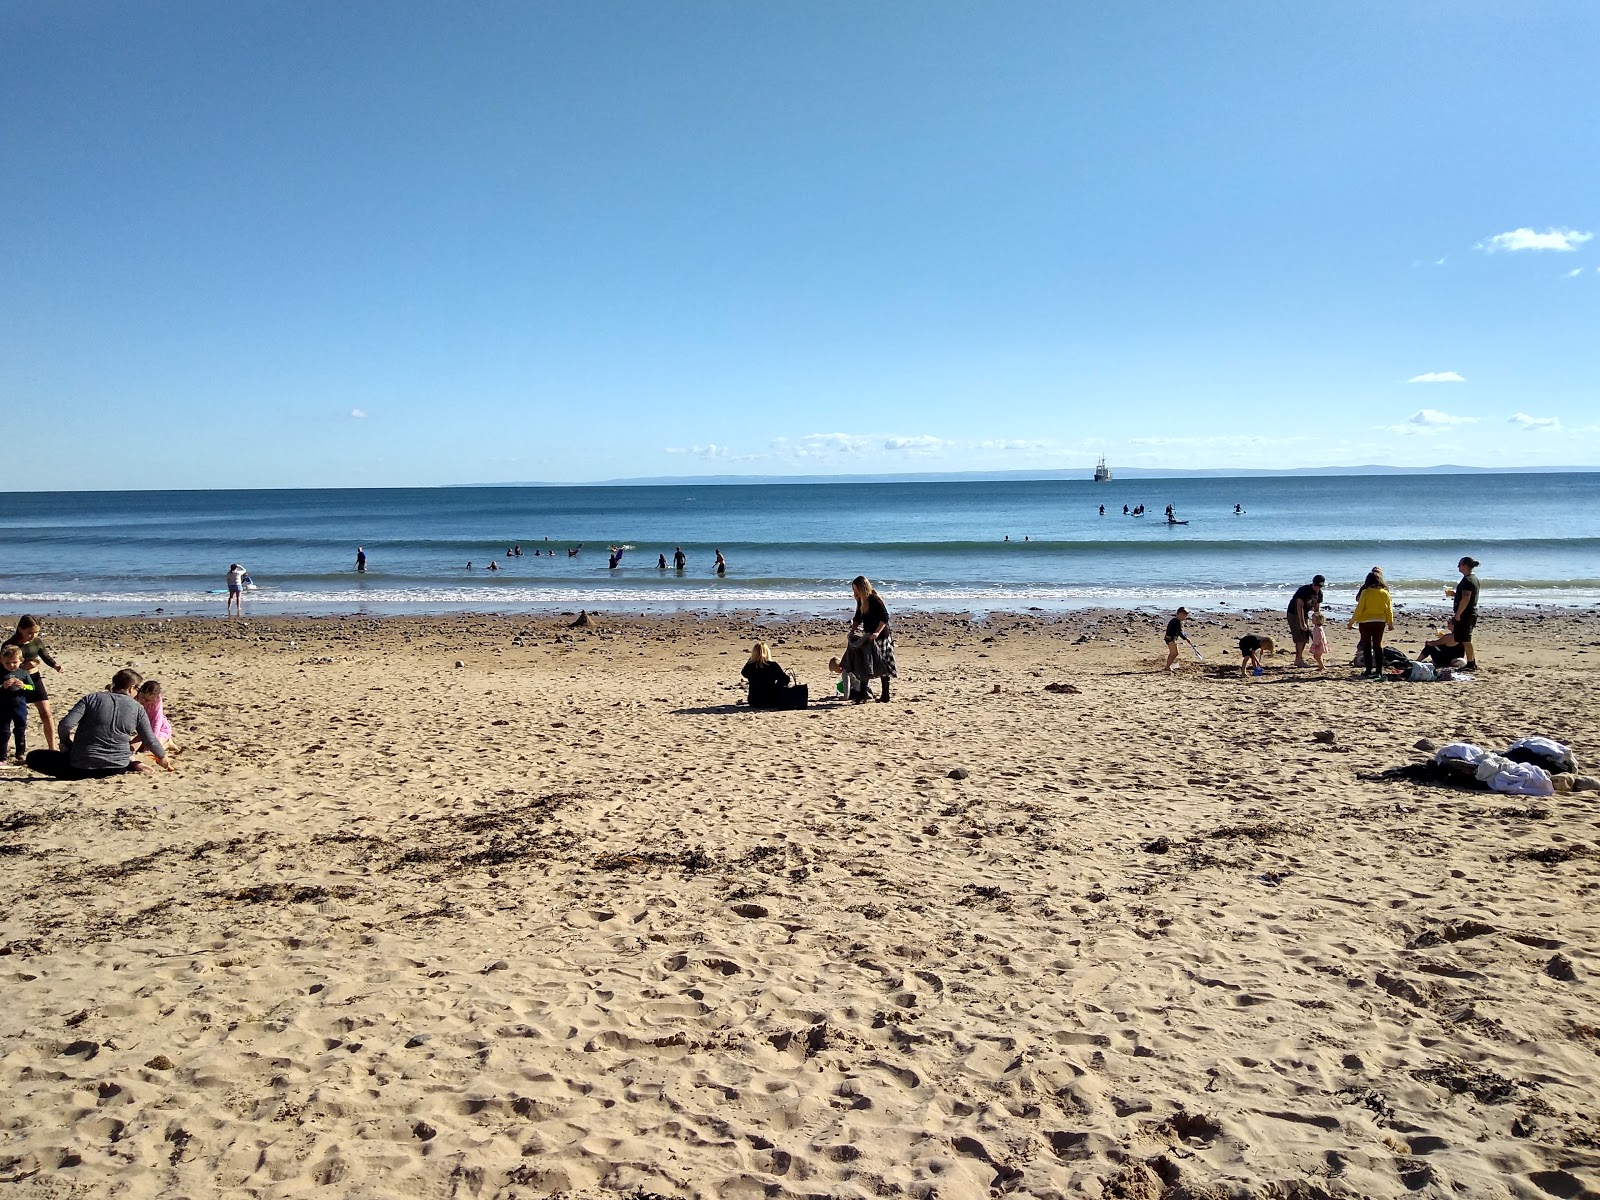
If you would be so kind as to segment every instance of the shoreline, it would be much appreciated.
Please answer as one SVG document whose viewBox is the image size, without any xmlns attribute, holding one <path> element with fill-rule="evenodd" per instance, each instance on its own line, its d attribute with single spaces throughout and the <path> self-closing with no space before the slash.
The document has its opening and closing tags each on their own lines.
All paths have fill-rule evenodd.
<svg viewBox="0 0 1600 1200">
<path fill-rule="evenodd" d="M 826 619 L 833 613 L 849 614 L 851 603 L 847 593 L 841 602 L 742 597 L 715 604 L 697 599 L 657 604 L 608 597 L 576 596 L 534 603 L 474 604 L 397 601 L 391 604 L 354 603 L 301 603 L 246 596 L 246 620 L 352 619 L 431 620 L 457 616 L 466 618 L 547 619 L 584 611 L 642 618 L 718 617 L 737 618 L 754 612 L 786 620 Z M 1043 615 L 1066 620 L 1106 612 L 1169 613 L 1181 605 L 1198 612 L 1249 618 L 1275 613 L 1281 616 L 1290 592 L 1285 591 L 1280 604 L 1218 601 L 1176 592 L 1168 599 L 1125 602 L 1094 597 L 1072 602 L 1024 603 L 1034 597 L 1019 597 L 1006 604 L 957 604 L 902 595 L 895 597 L 894 612 L 938 617 L 963 615 L 975 620 L 1008 615 Z M 137 602 L 119 603 L 65 604 L 58 601 L 10 597 L 3 606 L 18 613 L 27 611 L 48 620 L 222 620 L 223 598 L 208 598 L 206 603 L 171 607 Z M 1576 615 L 1600 611 L 1600 598 L 1588 594 L 1535 600 L 1527 597 L 1505 598 L 1480 600 L 1480 611 L 1510 617 L 1541 613 Z M 1435 622 L 1449 612 L 1450 602 L 1441 597 L 1395 592 L 1396 614 Z M 1334 615 L 1351 606 L 1348 599 L 1336 594 L 1324 609 Z"/>
<path fill-rule="evenodd" d="M 1559 737 L 1590 773 L 1600 758 L 1600 613 L 1484 613 L 1477 683 L 1370 685 L 1346 665 L 1356 637 L 1338 625 L 1329 669 L 1239 678 L 1235 634 L 1282 630 L 1281 612 L 1197 614 L 1190 631 L 1208 659 L 1163 672 L 1160 616 L 1108 610 L 1086 614 L 894 614 L 900 675 L 890 705 L 838 702 L 825 672 L 846 621 L 735 616 L 514 616 L 51 619 L 44 635 L 67 671 L 48 676 L 57 713 L 129 664 L 163 681 L 179 773 L 69 783 L 0 770 L 0 962 L 9 1000 L 0 1028 L 0 1087 L 14 1099 L 0 1171 L 21 1200 L 72 1194 L 387 1197 L 448 1194 L 576 1200 L 844 1196 L 1203 1196 L 1579 1195 L 1599 1189 L 1600 817 L 1587 793 L 1528 798 L 1419 786 L 1380 773 L 1421 758 L 1419 739 L 1503 746 L 1528 732 Z M 757 636 L 813 689 L 808 711 L 750 712 L 738 671 Z M 1403 616 L 1394 642 L 1410 649 L 1425 622 Z"/>
</svg>

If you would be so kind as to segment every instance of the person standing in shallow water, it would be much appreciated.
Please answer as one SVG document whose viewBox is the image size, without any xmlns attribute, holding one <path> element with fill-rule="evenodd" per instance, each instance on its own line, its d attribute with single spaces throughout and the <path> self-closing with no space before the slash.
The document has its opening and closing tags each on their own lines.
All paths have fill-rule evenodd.
<svg viewBox="0 0 1600 1200">
<path fill-rule="evenodd" d="M 355 568 L 358 573 L 366 573 L 367 557 L 362 547 L 358 545 L 355 563 Z"/>
<path fill-rule="evenodd" d="M 853 703 L 862 703 L 869 699 L 867 681 L 875 677 L 882 680 L 879 702 L 887 702 L 890 698 L 890 680 L 897 676 L 895 648 L 886 605 L 866 576 L 858 576 L 850 583 L 856 606 L 849 633 L 848 646 L 843 661 L 843 669 L 858 681 L 850 698 Z"/>
</svg>

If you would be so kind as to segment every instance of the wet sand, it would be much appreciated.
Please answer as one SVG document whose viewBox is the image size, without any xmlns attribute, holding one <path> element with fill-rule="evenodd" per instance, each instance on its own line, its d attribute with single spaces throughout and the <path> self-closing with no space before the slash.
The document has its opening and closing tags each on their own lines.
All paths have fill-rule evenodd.
<svg viewBox="0 0 1600 1200">
<path fill-rule="evenodd" d="M 1208 657 L 1166 677 L 1156 616 L 898 617 L 899 680 L 890 705 L 835 703 L 824 665 L 842 644 L 841 623 L 740 618 L 478 618 L 51 621 L 47 637 L 68 671 L 49 678 L 57 714 L 128 663 L 164 681 L 181 773 L 71 784 L 0 770 L 0 1179 L 6 1196 L 779 1197 L 1600 1196 L 1600 820 L 1590 793 L 1535 800 L 1426 788 L 1372 777 L 1416 758 L 1419 738 L 1504 744 L 1534 731 L 1571 743 L 1586 771 L 1600 765 L 1600 614 L 1492 614 L 1481 623 L 1475 684 L 1366 683 L 1348 665 L 1356 635 L 1336 627 L 1334 667 L 1239 680 L 1233 640 L 1247 630 L 1279 636 L 1282 619 L 1200 616 L 1189 629 Z M 739 703 L 738 670 L 757 635 L 823 700 L 807 712 L 752 713 Z M 1410 620 L 1396 644 L 1414 650 L 1425 624 Z"/>
</svg>

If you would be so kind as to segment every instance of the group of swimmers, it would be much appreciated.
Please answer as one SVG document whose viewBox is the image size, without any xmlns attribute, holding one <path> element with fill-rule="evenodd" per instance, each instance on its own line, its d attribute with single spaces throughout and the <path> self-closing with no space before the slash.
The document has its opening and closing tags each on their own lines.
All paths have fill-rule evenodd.
<svg viewBox="0 0 1600 1200">
<path fill-rule="evenodd" d="M 109 689 L 85 696 L 55 725 L 42 669 L 63 670 L 43 641 L 40 619 L 28 614 L 19 619 L 14 633 L 0 647 L 0 765 L 11 755 L 13 764 L 56 776 L 78 778 L 150 769 L 134 751 L 146 753 L 157 763 L 171 770 L 174 730 L 165 713 L 162 685 L 128 668 L 117 673 Z M 29 754 L 27 747 L 28 708 L 36 708 L 46 748 Z"/>
</svg>

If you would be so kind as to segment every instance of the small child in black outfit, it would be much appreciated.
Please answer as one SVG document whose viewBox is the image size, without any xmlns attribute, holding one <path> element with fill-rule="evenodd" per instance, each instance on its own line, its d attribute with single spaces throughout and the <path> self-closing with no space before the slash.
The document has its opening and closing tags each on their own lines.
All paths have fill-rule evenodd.
<svg viewBox="0 0 1600 1200">
<path fill-rule="evenodd" d="M 1247 670 L 1262 671 L 1262 655 L 1269 655 L 1275 653 L 1275 645 L 1271 637 L 1259 637 L 1255 635 L 1245 635 L 1238 640 L 1238 645 L 1241 656 L 1241 677 L 1246 677 Z"/>
<path fill-rule="evenodd" d="M 26 731 L 29 697 L 34 687 L 31 674 L 22 667 L 22 653 L 19 646 L 12 644 L 0 649 L 0 763 L 5 762 L 9 743 L 14 739 L 16 760 L 19 765 L 26 759 Z"/>
<path fill-rule="evenodd" d="M 1181 606 L 1167 624 L 1164 638 L 1167 648 L 1166 671 L 1177 670 L 1178 644 L 1179 640 L 1188 643 L 1192 649 L 1193 645 L 1183 628 L 1183 622 L 1189 618 L 1189 611 Z"/>
</svg>

